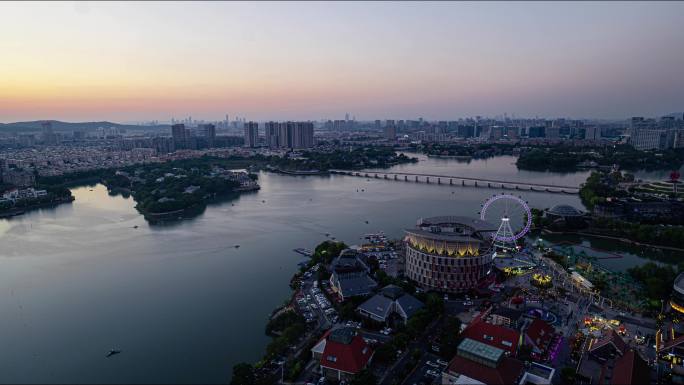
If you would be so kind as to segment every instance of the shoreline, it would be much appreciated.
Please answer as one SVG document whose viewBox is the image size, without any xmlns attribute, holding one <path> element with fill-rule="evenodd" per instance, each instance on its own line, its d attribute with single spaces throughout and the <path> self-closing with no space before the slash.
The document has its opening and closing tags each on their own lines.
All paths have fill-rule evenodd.
<svg viewBox="0 0 684 385">
<path fill-rule="evenodd" d="M 598 234 L 585 232 L 556 232 L 546 229 L 542 229 L 542 233 L 546 234 L 557 235 L 574 235 L 607 239 L 620 241 L 620 242 L 635 246 L 646 247 L 671 251 L 684 252 L 684 248 L 678 248 L 670 246 L 652 244 L 646 243 L 642 243 L 625 238 L 607 235 Z"/>
<path fill-rule="evenodd" d="M 33 211 L 37 209 L 48 207 L 54 207 L 66 203 L 70 203 L 74 201 L 75 197 L 71 196 L 68 198 L 61 198 L 54 201 L 31 205 L 25 207 L 17 208 L 13 208 L 6 211 L 0 212 L 0 219 L 8 219 L 14 217 L 23 215 L 28 212 Z"/>
<path fill-rule="evenodd" d="M 136 204 L 136 210 L 146 218 L 149 216 L 154 218 L 152 219 L 164 219 L 165 216 L 172 216 L 176 214 L 191 213 L 196 210 L 200 210 L 206 208 L 207 205 L 221 201 L 224 198 L 230 197 L 230 195 L 234 194 L 238 196 L 242 193 L 256 191 L 260 190 L 260 185 L 249 187 L 239 187 L 225 193 L 217 194 L 198 203 L 181 209 L 166 212 L 156 213 L 149 212 L 143 209 L 138 209 Z M 171 220 L 175 218 L 167 218 Z"/>
</svg>

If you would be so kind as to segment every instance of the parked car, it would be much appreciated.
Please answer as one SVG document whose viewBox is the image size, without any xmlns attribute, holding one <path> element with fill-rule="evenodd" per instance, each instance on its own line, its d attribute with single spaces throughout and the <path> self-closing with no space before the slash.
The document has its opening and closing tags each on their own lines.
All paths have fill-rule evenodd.
<svg viewBox="0 0 684 385">
<path fill-rule="evenodd" d="M 434 368 L 439 368 L 440 366 L 436 363 L 431 361 L 427 361 L 426 364 L 427 365 Z"/>
</svg>

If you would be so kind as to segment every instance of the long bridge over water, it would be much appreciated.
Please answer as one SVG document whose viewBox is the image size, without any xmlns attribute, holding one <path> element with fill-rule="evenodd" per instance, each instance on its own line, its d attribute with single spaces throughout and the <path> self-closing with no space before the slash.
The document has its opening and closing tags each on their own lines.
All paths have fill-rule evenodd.
<svg viewBox="0 0 684 385">
<path fill-rule="evenodd" d="M 579 194 L 579 187 L 526 182 L 501 180 L 458 176 L 416 173 L 373 171 L 362 171 L 340 170 L 335 169 L 328 171 L 332 174 L 336 174 L 360 177 L 409 182 L 444 185 L 489 188 L 528 191 L 555 193 L 575 194 Z"/>
</svg>

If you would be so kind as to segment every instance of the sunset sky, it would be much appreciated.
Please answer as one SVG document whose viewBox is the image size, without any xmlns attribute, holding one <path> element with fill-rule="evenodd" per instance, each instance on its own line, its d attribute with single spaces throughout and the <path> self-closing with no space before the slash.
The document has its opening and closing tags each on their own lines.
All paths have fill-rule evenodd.
<svg viewBox="0 0 684 385">
<path fill-rule="evenodd" d="M 177 118 L 220 119 L 226 114 L 257 120 L 342 118 L 346 112 L 360 119 L 410 118 L 447 119 L 478 115 L 491 116 L 506 113 L 518 116 L 623 118 L 633 115 L 654 116 L 684 110 L 684 2 L 466 3 L 387 2 L 375 3 L 264 3 L 180 2 L 120 3 L 112 2 L 16 3 L 0 2 L 0 122 L 40 119 L 134 121 Z"/>
</svg>

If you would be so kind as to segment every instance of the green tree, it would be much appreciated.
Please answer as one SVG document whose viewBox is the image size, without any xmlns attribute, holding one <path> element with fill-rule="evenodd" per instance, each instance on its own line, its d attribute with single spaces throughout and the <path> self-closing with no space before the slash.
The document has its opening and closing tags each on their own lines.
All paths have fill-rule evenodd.
<svg viewBox="0 0 684 385">
<path fill-rule="evenodd" d="M 255 383 L 255 375 L 253 366 L 250 364 L 242 362 L 237 364 L 233 366 L 233 374 L 231 380 L 231 385 L 251 385 Z"/>
</svg>

